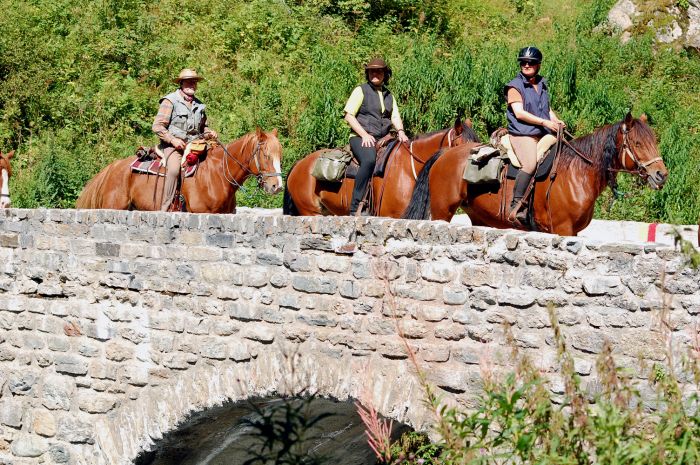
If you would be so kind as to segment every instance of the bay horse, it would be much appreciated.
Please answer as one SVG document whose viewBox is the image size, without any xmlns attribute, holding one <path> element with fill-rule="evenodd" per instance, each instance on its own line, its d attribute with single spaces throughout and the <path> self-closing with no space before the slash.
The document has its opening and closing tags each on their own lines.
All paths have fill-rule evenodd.
<svg viewBox="0 0 700 465">
<path fill-rule="evenodd" d="M 398 218 L 406 208 L 418 174 L 433 154 L 443 147 L 452 147 L 479 139 L 471 126 L 471 120 L 464 122 L 458 116 L 453 126 L 440 130 L 418 136 L 407 144 L 397 143 L 389 155 L 383 177 L 373 177 L 371 183 L 375 215 Z M 319 150 L 308 155 L 293 165 L 287 177 L 283 213 L 300 216 L 333 215 L 348 215 L 350 201 L 354 185 L 354 179 L 346 178 L 341 182 L 326 182 L 318 180 L 311 175 L 316 160 L 323 150 Z"/>
<path fill-rule="evenodd" d="M 282 150 L 275 128 L 272 132 L 263 132 L 258 128 L 255 133 L 249 133 L 224 146 L 219 146 L 209 149 L 194 175 L 183 180 L 180 193 L 184 196 L 187 211 L 195 213 L 235 213 L 236 207 L 235 193 L 249 176 L 258 178 L 258 184 L 267 194 L 276 194 L 282 190 L 281 164 Z M 114 161 L 88 182 L 76 202 L 76 208 L 88 209 L 159 210 L 163 191 L 163 183 L 158 182 L 159 176 L 132 172 L 130 166 L 136 157 L 131 157 Z"/>
<path fill-rule="evenodd" d="M 14 155 L 14 150 L 4 154 L 0 151 L 0 208 L 9 208 L 11 204 L 9 185 L 9 179 L 12 173 L 10 162 L 10 160 Z"/>
<path fill-rule="evenodd" d="M 575 235 L 590 224 L 596 199 L 607 186 L 616 187 L 617 172 L 636 174 L 646 180 L 652 189 L 661 189 L 669 174 L 660 155 L 654 133 L 648 125 L 645 115 L 635 120 L 629 112 L 622 121 L 597 129 L 593 133 L 573 140 L 568 144 L 562 144 L 554 180 L 549 175 L 535 183 L 533 200 L 532 221 L 535 230 L 569 236 Z M 511 201 L 514 180 L 505 180 L 499 184 L 487 184 L 469 185 L 462 177 L 472 145 L 464 145 L 447 151 L 430 160 L 418 180 L 413 197 L 404 217 L 415 219 L 425 219 L 429 216 L 436 220 L 450 221 L 460 206 L 467 212 L 473 224 L 502 228 L 526 229 L 524 226 L 515 227 L 507 221 L 507 207 Z"/>
</svg>

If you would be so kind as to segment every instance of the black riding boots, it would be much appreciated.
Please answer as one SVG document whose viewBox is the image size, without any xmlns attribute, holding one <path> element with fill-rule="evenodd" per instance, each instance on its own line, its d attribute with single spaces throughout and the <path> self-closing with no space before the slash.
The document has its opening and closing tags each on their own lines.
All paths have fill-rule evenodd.
<svg viewBox="0 0 700 465">
<path fill-rule="evenodd" d="M 532 174 L 520 170 L 516 176 L 514 184 L 513 197 L 510 206 L 510 210 L 507 218 L 510 223 L 519 224 L 525 227 L 527 220 L 527 216 L 529 196 L 525 196 L 533 176 Z"/>
</svg>

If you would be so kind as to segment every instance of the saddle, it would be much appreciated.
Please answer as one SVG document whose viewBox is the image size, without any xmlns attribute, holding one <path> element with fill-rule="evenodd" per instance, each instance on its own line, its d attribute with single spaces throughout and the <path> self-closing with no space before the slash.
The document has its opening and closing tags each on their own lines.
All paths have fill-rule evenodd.
<svg viewBox="0 0 700 465">
<path fill-rule="evenodd" d="M 493 133 L 489 144 L 480 145 L 471 149 L 469 162 L 465 167 L 463 179 L 472 184 L 493 183 L 501 183 L 504 176 L 510 179 L 514 179 L 521 168 L 521 164 L 511 145 L 510 138 L 505 129 L 501 128 Z M 539 181 L 548 175 L 551 169 L 555 155 L 557 138 L 548 134 L 541 138 L 537 145 L 537 159 L 538 167 L 535 177 Z M 503 168 L 507 164 L 507 169 L 503 174 Z"/>
<path fill-rule="evenodd" d="M 130 166 L 132 172 L 159 176 L 164 177 L 166 173 L 166 169 L 164 165 L 164 154 L 159 145 L 158 146 L 146 147 L 141 146 L 136 150 L 135 154 L 137 158 Z M 183 178 L 190 177 L 194 175 L 201 161 L 205 158 L 207 150 L 215 144 L 203 139 L 195 139 L 187 144 L 182 157 L 181 164 L 182 171 L 180 176 Z"/>
</svg>

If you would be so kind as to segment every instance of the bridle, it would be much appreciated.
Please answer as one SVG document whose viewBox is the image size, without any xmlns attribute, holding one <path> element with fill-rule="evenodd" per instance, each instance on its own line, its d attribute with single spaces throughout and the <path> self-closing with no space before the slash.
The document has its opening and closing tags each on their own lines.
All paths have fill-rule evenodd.
<svg viewBox="0 0 700 465">
<path fill-rule="evenodd" d="M 229 153 L 225 145 L 218 140 L 216 140 L 221 146 L 226 156 L 222 158 L 222 170 L 224 174 L 224 178 L 231 184 L 243 190 L 242 185 L 236 181 L 234 176 L 225 160 L 229 158 L 241 167 L 246 174 L 246 178 L 249 176 L 255 176 L 258 181 L 258 185 L 261 187 L 266 177 L 275 177 L 283 175 L 279 172 L 262 172 L 259 159 L 261 155 L 267 159 L 269 156 L 267 151 L 263 147 L 268 147 L 258 137 L 255 147 L 252 151 L 251 156 L 243 163 Z M 257 173 L 255 173 L 248 167 L 253 160 Z"/>
<path fill-rule="evenodd" d="M 639 175 L 643 179 L 649 176 L 647 169 L 647 167 L 654 163 L 663 160 L 660 156 L 644 162 L 641 162 L 638 157 L 631 148 L 629 141 L 629 135 L 630 131 L 625 124 L 622 128 L 623 140 L 621 151 L 622 151 L 622 158 L 621 162 L 623 168 L 618 170 L 608 169 L 611 171 L 615 171 L 619 172 L 621 171 Z M 625 163 L 628 156 L 635 165 L 635 169 L 629 170 L 625 169 Z"/>
</svg>

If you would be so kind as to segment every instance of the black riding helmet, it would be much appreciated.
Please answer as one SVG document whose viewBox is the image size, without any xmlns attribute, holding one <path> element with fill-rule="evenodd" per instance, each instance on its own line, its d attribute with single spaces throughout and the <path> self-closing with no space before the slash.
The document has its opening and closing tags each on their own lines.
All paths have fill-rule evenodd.
<svg viewBox="0 0 700 465">
<path fill-rule="evenodd" d="M 526 61 L 530 61 L 539 64 L 542 62 L 543 56 L 541 52 L 538 48 L 530 46 L 531 47 L 526 47 L 521 49 L 518 55 L 517 59 L 519 62 Z"/>
</svg>

